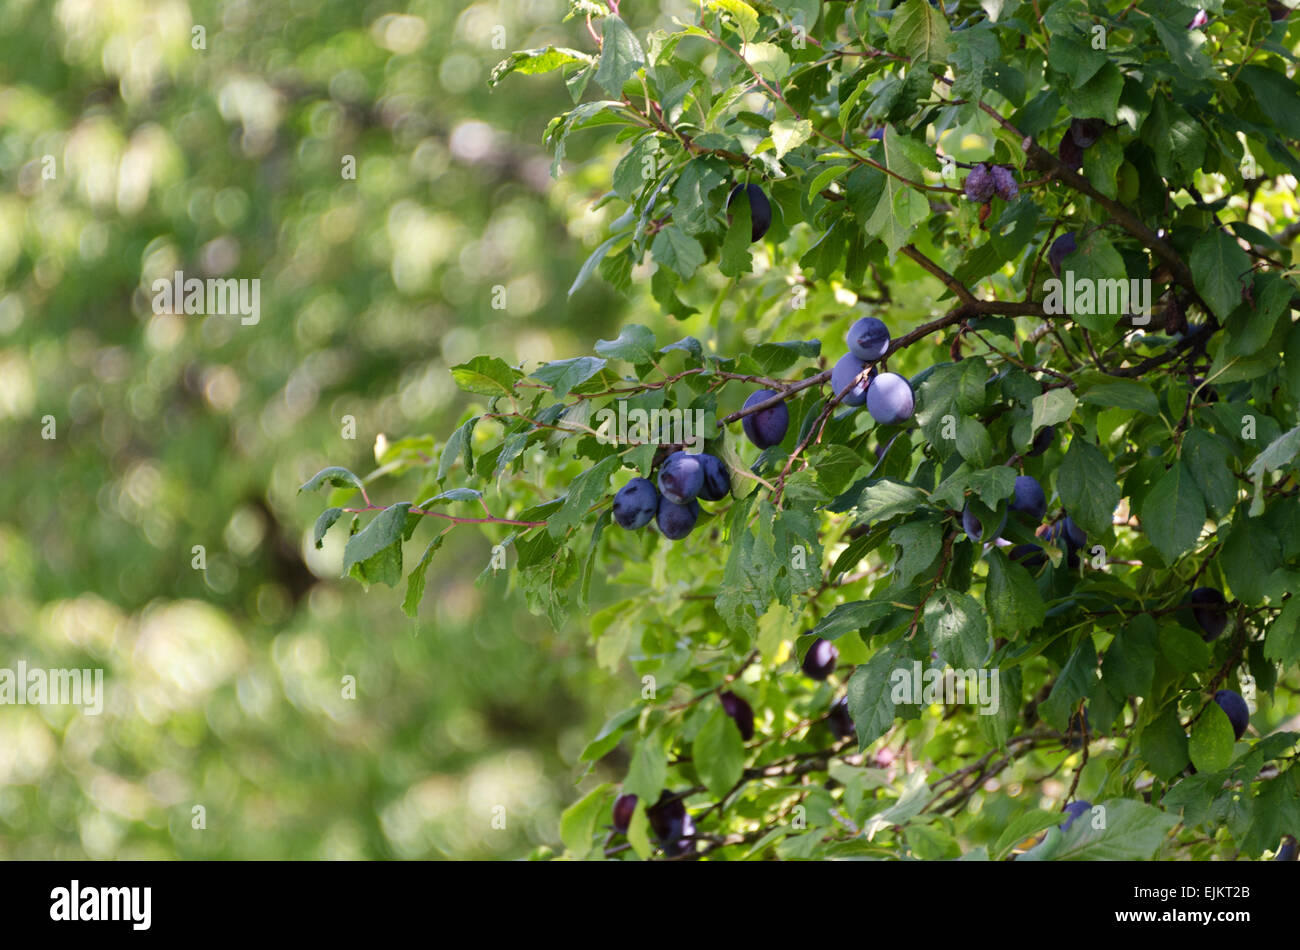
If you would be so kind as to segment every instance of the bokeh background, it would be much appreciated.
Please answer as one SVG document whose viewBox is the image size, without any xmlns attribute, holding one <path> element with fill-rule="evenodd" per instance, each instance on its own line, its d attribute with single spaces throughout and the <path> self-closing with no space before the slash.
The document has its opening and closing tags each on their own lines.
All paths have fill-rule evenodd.
<svg viewBox="0 0 1300 950">
<path fill-rule="evenodd" d="M 642 296 L 623 298 L 595 279 L 570 300 L 567 287 L 601 237 L 606 218 L 594 208 L 615 156 L 589 153 L 575 135 L 562 178 L 554 182 L 541 133 L 570 102 L 559 75 L 487 87 L 490 69 L 513 48 L 591 43 L 560 0 L 365 2 L 354 0 L 6 0 L 0 7 L 0 666 L 103 668 L 108 697 L 98 718 L 69 707 L 0 706 L 0 858 L 520 858 L 558 844 L 558 813 L 576 797 L 580 750 L 610 712 L 625 707 L 638 686 L 596 668 L 579 618 L 564 632 L 474 581 L 491 557 L 487 538 L 458 530 L 435 562 L 418 622 L 400 613 L 401 592 L 339 579 L 343 530 L 316 552 L 309 534 L 323 497 L 295 494 L 303 480 L 329 463 L 372 473 L 377 438 L 450 434 L 465 403 L 447 368 L 484 351 L 516 363 L 584 353 L 630 318 L 660 329 L 664 320 Z M 261 320 L 152 313 L 151 282 L 180 268 L 187 276 L 261 278 Z M 343 699 L 343 676 L 356 677 L 356 700 Z M 492 308 L 496 287 L 506 288 L 506 309 Z M 193 828 L 194 806 L 203 806 L 206 829 Z M 203 545 L 206 570 L 194 568 L 194 546 Z M 599 768 L 618 778 L 617 752 Z M 668 2 L 647 17 L 673 15 Z"/>
</svg>

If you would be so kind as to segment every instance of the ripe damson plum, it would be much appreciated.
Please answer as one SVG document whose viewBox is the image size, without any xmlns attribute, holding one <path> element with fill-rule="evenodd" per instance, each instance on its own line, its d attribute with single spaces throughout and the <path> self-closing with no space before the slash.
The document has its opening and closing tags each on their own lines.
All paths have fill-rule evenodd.
<svg viewBox="0 0 1300 950">
<path fill-rule="evenodd" d="M 742 427 L 745 434 L 754 445 L 760 449 L 765 449 L 781 443 L 785 437 L 789 423 L 789 409 L 784 401 L 775 405 L 742 417 Z M 761 389 L 751 394 L 746 401 L 743 408 L 747 409 L 777 395 L 773 390 Z"/>
<path fill-rule="evenodd" d="M 1028 457 L 1034 457 L 1041 456 L 1051 445 L 1055 438 L 1056 431 L 1054 426 L 1047 426 L 1035 433 L 1030 450 L 1026 453 Z"/>
<path fill-rule="evenodd" d="M 967 198 L 972 201 L 981 204 L 990 200 L 994 193 L 995 184 L 993 176 L 987 164 L 981 163 L 974 166 L 967 175 L 964 185 L 964 191 Z"/>
<path fill-rule="evenodd" d="M 1083 151 L 1076 143 L 1067 130 L 1058 146 L 1057 155 L 1063 165 L 1072 170 L 1078 169 L 1082 165 L 1083 157 Z"/>
<path fill-rule="evenodd" d="M 745 185 L 737 184 L 732 190 L 728 198 L 727 207 L 729 208 L 743 187 L 748 195 L 751 217 L 751 242 L 759 241 L 769 230 L 772 218 L 771 206 L 768 198 L 761 188 L 756 184 Z"/>
<path fill-rule="evenodd" d="M 638 799 L 635 794 L 624 794 L 617 798 L 613 807 L 613 826 L 618 832 L 626 833 L 630 824 Z"/>
<path fill-rule="evenodd" d="M 683 506 L 672 502 L 665 497 L 661 497 L 656 516 L 656 522 L 661 533 L 670 540 L 681 540 L 690 534 L 696 524 L 700 510 L 698 502 L 694 500 Z"/>
<path fill-rule="evenodd" d="M 876 360 L 885 355 L 890 343 L 890 335 L 887 327 L 883 321 L 875 317 L 867 316 L 855 321 L 846 335 L 846 340 L 850 353 L 861 361 L 868 362 Z"/>
<path fill-rule="evenodd" d="M 1084 800 L 1078 800 L 1069 804 L 1065 807 L 1064 812 L 1067 816 L 1066 821 L 1059 826 L 1062 832 L 1067 832 L 1074 822 L 1076 818 L 1089 814 L 1093 807 L 1090 801 Z"/>
<path fill-rule="evenodd" d="M 850 738 L 856 734 L 855 726 L 848 708 L 847 696 L 840 698 L 831 708 L 827 718 L 828 725 L 833 735 L 840 739 Z"/>
<path fill-rule="evenodd" d="M 967 504 L 962 513 L 962 522 L 963 530 L 972 541 L 979 542 L 983 535 L 983 526 L 978 518 Z M 1006 524 L 1006 516 L 1004 515 L 994 536 L 995 538 L 1000 536 Z"/>
<path fill-rule="evenodd" d="M 1289 835 L 1284 835 L 1278 849 L 1274 859 L 1276 861 L 1297 861 L 1300 856 L 1300 847 L 1298 847 L 1296 836 Z"/>
<path fill-rule="evenodd" d="M 1269 12 L 1271 21 L 1278 22 L 1287 19 L 1290 15 L 1292 9 L 1278 0 L 1267 0 L 1266 6 Z"/>
<path fill-rule="evenodd" d="M 1018 196 L 1018 184 L 1014 174 L 1009 168 L 999 165 L 994 165 L 991 170 L 994 192 L 1005 201 L 1011 201 Z"/>
<path fill-rule="evenodd" d="M 833 393 L 838 394 L 843 391 L 865 370 L 866 364 L 852 353 L 847 353 L 837 361 L 832 369 L 831 386 Z M 866 402 L 868 384 L 866 380 L 862 380 L 845 394 L 842 403 L 849 406 L 859 406 Z"/>
<path fill-rule="evenodd" d="M 1038 481 L 1031 476 L 1022 475 L 1015 478 L 1013 494 L 1008 506 L 1008 510 L 1027 517 L 1035 521 L 1041 521 L 1045 514 L 1047 505 L 1045 493 Z"/>
<path fill-rule="evenodd" d="M 725 464 L 715 456 L 705 453 L 698 455 L 703 469 L 703 485 L 699 493 L 698 498 L 708 501 L 719 501 L 727 497 L 731 489 L 731 480 L 729 472 Z"/>
<path fill-rule="evenodd" d="M 1056 238 L 1048 252 L 1048 259 L 1049 265 L 1054 275 L 1059 279 L 1064 259 L 1077 250 L 1077 242 L 1075 232 L 1070 231 L 1063 234 Z"/>
<path fill-rule="evenodd" d="M 1107 126 L 1102 120 L 1094 118 L 1080 119 L 1072 119 L 1069 131 L 1070 136 L 1081 149 L 1086 149 L 1092 146 L 1106 130 Z"/>
<path fill-rule="evenodd" d="M 819 637 L 810 647 L 804 658 L 802 665 L 803 672 L 812 679 L 819 680 L 826 680 L 836 667 L 838 656 L 838 650 L 833 643 Z"/>
<path fill-rule="evenodd" d="M 914 407 L 914 396 L 908 381 L 903 377 L 894 373 L 881 373 L 871 381 L 866 398 L 868 412 L 879 425 L 894 425 L 902 423 L 911 418 Z"/>
<path fill-rule="evenodd" d="M 730 691 L 726 691 L 719 695 L 722 706 L 727 715 L 734 721 L 744 741 L 752 740 L 754 733 L 754 711 L 748 702 Z"/>
<path fill-rule="evenodd" d="M 693 455 L 680 450 L 668 456 L 659 468 L 658 485 L 660 493 L 665 499 L 678 505 L 685 505 L 697 497 L 704 485 L 704 468 L 698 455 Z"/>
<path fill-rule="evenodd" d="M 1203 631 L 1203 638 L 1207 642 L 1218 638 L 1223 632 L 1227 624 L 1226 599 L 1222 592 L 1212 587 L 1199 587 L 1190 592 L 1189 599 L 1195 621 Z"/>
<path fill-rule="evenodd" d="M 658 509 L 659 497 L 653 483 L 644 478 L 633 478 L 615 494 L 612 507 L 613 520 L 623 528 L 631 530 L 639 529 L 653 520 Z"/>
<path fill-rule="evenodd" d="M 684 833 L 688 818 L 682 798 L 664 789 L 657 802 L 646 809 L 646 815 L 650 825 L 657 838 L 662 842 L 676 842 Z"/>
<path fill-rule="evenodd" d="M 1214 700 L 1227 715 L 1229 720 L 1232 725 L 1236 739 L 1240 739 L 1249 724 L 1249 709 L 1243 697 L 1233 690 L 1218 690 L 1214 695 Z"/>
</svg>

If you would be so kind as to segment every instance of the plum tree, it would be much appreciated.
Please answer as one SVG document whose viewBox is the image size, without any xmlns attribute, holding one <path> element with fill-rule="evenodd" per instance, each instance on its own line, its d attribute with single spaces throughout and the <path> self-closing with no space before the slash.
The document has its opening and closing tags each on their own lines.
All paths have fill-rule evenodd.
<svg viewBox="0 0 1300 950">
<path fill-rule="evenodd" d="M 682 451 L 677 451 L 668 456 L 661 465 L 658 474 L 658 489 L 663 498 L 678 505 L 685 505 L 697 498 L 704 486 L 704 466 L 699 456 Z"/>
<path fill-rule="evenodd" d="M 891 338 L 886 324 L 879 318 L 868 316 L 855 320 L 846 335 L 846 341 L 851 355 L 864 363 L 878 360 L 887 353 Z"/>
<path fill-rule="evenodd" d="M 867 390 L 866 401 L 868 412 L 879 425 L 896 425 L 911 419 L 914 408 L 914 395 L 908 381 L 898 374 L 887 372 L 880 374 L 873 379 Z"/>
<path fill-rule="evenodd" d="M 1188 600 L 1192 607 L 1192 613 L 1196 623 L 1201 627 L 1204 639 L 1208 641 L 1216 639 L 1224 632 L 1228 621 L 1225 596 L 1219 589 L 1202 586 L 1194 589 L 1190 592 Z"/>
<path fill-rule="evenodd" d="M 761 240 L 770 228 L 772 217 L 772 211 L 770 201 L 765 193 L 759 185 L 751 183 L 746 185 L 736 184 L 728 196 L 727 206 L 729 210 L 736 197 L 743 189 L 748 199 L 751 217 L 751 243 Z"/>
<path fill-rule="evenodd" d="M 866 368 L 866 364 L 853 353 L 847 353 L 836 362 L 831 375 L 831 388 L 836 394 L 844 391 Z M 859 406 L 865 403 L 868 386 L 868 381 L 864 379 L 849 390 L 841 401 L 846 405 Z"/>
<path fill-rule="evenodd" d="M 707 453 L 701 453 L 699 457 L 703 473 L 703 482 L 698 497 L 707 501 L 721 501 L 729 495 L 731 490 L 731 480 L 730 473 L 725 464 L 715 456 Z"/>
<path fill-rule="evenodd" d="M 723 709 L 736 725 L 744 741 L 748 742 L 754 737 L 754 713 L 750 704 L 743 698 L 730 691 L 723 691 L 719 696 Z"/>
<path fill-rule="evenodd" d="M 632 530 L 641 528 L 655 518 L 659 503 L 659 495 L 654 486 L 648 479 L 638 477 L 632 479 L 615 494 L 612 505 L 612 517 L 617 524 L 626 529 Z"/>
<path fill-rule="evenodd" d="M 757 448 L 764 449 L 778 445 L 784 440 L 789 424 L 789 409 L 784 401 L 773 406 L 753 412 L 743 417 L 742 424 L 744 433 Z M 777 395 L 775 391 L 767 389 L 761 389 L 754 392 L 747 398 L 743 408 L 747 410 Z"/>
<path fill-rule="evenodd" d="M 667 18 L 654 5 L 574 4 L 565 44 L 514 53 L 494 75 L 546 76 L 576 100 L 546 128 L 565 210 L 579 193 L 596 199 L 572 231 L 591 247 L 571 292 L 602 318 L 622 294 L 637 320 L 534 368 L 523 353 L 477 356 L 450 369 L 465 402 L 456 429 L 398 443 L 378 463 L 385 479 L 409 475 L 422 506 L 380 505 L 376 479 L 333 468 L 311 485 L 334 488 L 315 533 L 346 523 L 345 572 L 367 586 L 407 579 L 407 613 L 415 615 L 436 540 L 413 568 L 401 560 L 419 525 L 469 526 L 518 558 L 480 581 L 574 639 L 556 646 L 588 659 L 593 686 L 627 698 L 583 752 L 583 763 L 647 803 L 677 787 L 704 832 L 697 841 L 677 822 L 660 840 L 665 852 L 734 859 L 861 857 L 863 825 L 909 796 L 935 792 L 919 812 L 875 832 L 873 855 L 995 858 L 1002 831 L 1066 787 L 1106 795 L 1111 833 L 1069 856 L 1214 859 L 1265 855 L 1283 829 L 1264 815 L 1296 807 L 1295 758 L 1282 724 L 1300 711 L 1294 580 L 1300 573 L 1300 328 L 1294 228 L 1295 28 L 1270 27 L 1261 2 L 1215 8 L 1214 42 L 1186 42 L 1187 8 L 1176 5 L 1020 4 L 995 16 L 975 1 L 868 3 L 708 1 Z M 680 462 L 655 462 L 683 441 L 595 438 L 597 413 L 637 410 L 713 420 L 697 486 Z M 888 686 L 918 663 L 998 674 L 997 714 L 898 700 Z M 1203 730 L 1206 694 L 1251 674 L 1264 695 L 1248 755 L 1277 768 L 1246 770 Z M 625 472 L 663 483 L 654 532 L 604 531 Z M 710 699 L 730 690 L 761 706 L 767 729 L 740 743 Z M 753 224 L 780 219 L 755 248 L 734 183 L 761 176 L 766 186 L 745 192 Z M 1217 585 L 1224 602 L 1185 603 L 1189 577 Z M 564 825 L 566 847 L 599 809 L 578 801 Z M 889 754 L 909 763 L 887 779 L 855 773 Z M 697 524 L 704 501 L 710 544 L 673 545 Z M 612 518 L 635 524 L 640 492 L 628 492 Z M 1095 727 L 1086 757 L 1076 716 L 1085 707 Z M 847 355 L 822 344 L 848 322 Z M 651 857 L 641 840 L 606 855 Z M 1189 645 L 1183 626 L 1219 634 Z M 811 824 L 786 834 L 800 804 Z M 1204 779 L 1231 770 L 1232 788 Z M 1106 44 L 1087 42 L 1103 22 Z"/>
<path fill-rule="evenodd" d="M 802 670 L 806 675 L 815 680 L 826 680 L 834 670 L 840 653 L 833 643 L 822 638 L 817 638 L 809 647 L 801 665 Z"/>
<path fill-rule="evenodd" d="M 656 513 L 656 523 L 664 537 L 674 541 L 684 539 L 695 527 L 700 511 L 699 501 L 693 500 L 685 504 L 678 504 L 663 496 L 660 500 Z"/>
<path fill-rule="evenodd" d="M 1220 689 L 1214 695 L 1214 700 L 1227 715 L 1235 733 L 1235 738 L 1240 739 L 1248 727 L 1250 715 L 1248 707 L 1243 697 L 1234 691 L 1225 689 Z"/>
</svg>

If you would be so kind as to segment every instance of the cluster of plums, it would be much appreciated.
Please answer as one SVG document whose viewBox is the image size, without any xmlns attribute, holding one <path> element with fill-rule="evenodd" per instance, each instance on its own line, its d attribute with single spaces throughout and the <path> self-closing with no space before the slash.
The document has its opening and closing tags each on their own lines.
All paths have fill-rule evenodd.
<svg viewBox="0 0 1300 950">
<path fill-rule="evenodd" d="M 879 373 L 873 365 L 865 379 L 861 376 L 869 367 L 887 354 L 890 344 L 890 335 L 884 321 L 868 316 L 855 321 L 846 335 L 848 351 L 832 368 L 831 387 L 836 396 L 843 392 L 842 403 L 848 406 L 866 405 L 870 415 L 879 425 L 898 425 L 912 417 L 914 407 L 914 395 L 908 381 L 900 375 L 888 372 Z"/>
<path fill-rule="evenodd" d="M 989 202 L 995 194 L 1005 201 L 1012 201 L 1018 194 L 1018 185 L 1013 172 L 1009 167 L 987 163 L 979 163 L 972 168 L 965 179 L 964 188 L 966 197 L 971 201 L 982 204 Z"/>
<path fill-rule="evenodd" d="M 670 540 L 680 540 L 691 533 L 701 512 L 697 499 L 720 501 L 729 494 L 731 487 L 730 473 L 718 457 L 705 453 L 690 453 L 678 451 L 668 456 L 659 467 L 657 488 L 649 479 L 637 477 L 631 480 L 615 494 L 612 509 L 613 520 L 622 527 L 631 530 L 638 529 L 655 520 L 660 532 Z"/>
</svg>

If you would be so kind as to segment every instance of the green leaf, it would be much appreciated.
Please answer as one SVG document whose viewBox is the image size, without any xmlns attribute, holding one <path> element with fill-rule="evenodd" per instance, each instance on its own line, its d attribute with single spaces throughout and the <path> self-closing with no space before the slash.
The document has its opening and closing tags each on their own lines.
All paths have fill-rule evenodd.
<svg viewBox="0 0 1300 950">
<path fill-rule="evenodd" d="M 1148 698 L 1151 694 L 1157 651 L 1157 627 L 1151 615 L 1143 614 L 1137 616 L 1117 633 L 1106 653 L 1102 665 L 1103 682 L 1114 699 L 1122 701 L 1130 697 Z"/>
<path fill-rule="evenodd" d="M 886 177 L 877 203 L 870 217 L 863 226 L 866 233 L 880 238 L 893 255 L 910 239 L 915 229 L 931 215 L 928 201 L 908 184 L 891 175 Z M 907 156 L 903 148 L 897 143 L 898 133 L 887 130 L 884 137 L 884 164 L 891 171 L 909 181 L 918 181 L 921 177 L 921 171 Z M 918 4 L 930 10 L 925 0 L 908 0 L 908 4 Z"/>
<path fill-rule="evenodd" d="M 992 850 L 993 860 L 1000 860 L 1010 853 L 1016 845 L 1046 829 L 1059 826 L 1063 820 L 1061 813 L 1039 810 L 1034 810 L 1019 816 L 1010 822 L 999 836 Z M 1087 820 L 1085 816 L 1079 820 Z"/>
<path fill-rule="evenodd" d="M 463 458 L 467 474 L 473 474 L 473 456 L 471 448 L 472 433 L 480 417 L 472 417 L 456 429 L 448 440 L 440 457 L 437 475 L 437 480 L 441 482 L 450 470 L 459 456 Z"/>
<path fill-rule="evenodd" d="M 599 340 L 595 346 L 595 350 L 600 356 L 612 359 L 620 359 L 639 364 L 652 363 L 657 344 L 653 332 L 644 326 L 637 324 L 630 324 L 623 327 L 617 339 L 611 341 Z"/>
<path fill-rule="evenodd" d="M 1224 770 L 1231 764 L 1233 748 L 1235 742 L 1233 728 L 1226 714 L 1216 702 L 1211 702 L 1193 726 L 1189 743 L 1189 756 L 1198 772 L 1212 773 Z"/>
<path fill-rule="evenodd" d="M 983 610 L 978 602 L 968 594 L 946 588 L 938 588 L 927 600 L 924 610 L 924 624 L 932 646 L 942 661 L 958 669 L 972 669 L 982 667 L 988 660 L 993 650 Z"/>
<path fill-rule="evenodd" d="M 899 555 L 894 567 L 894 580 L 896 584 L 905 585 L 935 560 L 941 549 L 944 531 L 940 524 L 930 521 L 919 521 L 902 524 L 890 533 L 890 541 L 899 548 Z"/>
<path fill-rule="evenodd" d="M 479 355 L 467 362 L 451 368 L 452 376 L 459 388 L 465 391 L 481 395 L 492 396 L 512 395 L 515 382 L 521 378 L 523 374 L 509 366 L 500 358 Z"/>
<path fill-rule="evenodd" d="M 893 647 L 880 651 L 865 664 L 857 667 L 850 678 L 847 687 L 847 702 L 850 715 L 853 720 L 860 749 L 864 749 L 885 733 L 893 724 L 896 715 L 892 692 L 891 676 L 900 659 Z"/>
<path fill-rule="evenodd" d="M 619 712 L 607 720 L 595 737 L 586 746 L 580 756 L 580 762 L 590 762 L 600 759 L 616 746 L 626 725 L 638 717 L 642 707 L 634 706 Z"/>
<path fill-rule="evenodd" d="M 643 50 L 636 36 L 619 16 L 615 14 L 605 17 L 602 23 L 602 51 L 595 77 L 596 82 L 611 96 L 620 97 L 623 86 L 644 65 L 645 59 Z"/>
<path fill-rule="evenodd" d="M 547 73 L 571 63 L 593 63 L 594 58 L 583 52 L 563 47 L 547 46 L 548 47 L 513 52 L 494 67 L 489 77 L 488 85 L 493 88 L 511 73 L 516 72 L 527 75 Z"/>
<path fill-rule="evenodd" d="M 1180 626 L 1166 626 L 1159 631 L 1159 642 L 1161 653 L 1177 671 L 1184 673 L 1193 673 L 1206 669 L 1209 665 L 1211 657 L 1210 649 L 1200 636 Z"/>
<path fill-rule="evenodd" d="M 1064 731 L 1081 701 L 1086 701 L 1092 697 L 1097 683 L 1096 675 L 1097 659 L 1091 637 L 1085 637 L 1064 665 L 1047 699 L 1039 706 L 1039 710 L 1045 720 L 1056 729 Z"/>
<path fill-rule="evenodd" d="M 1300 598 L 1294 595 L 1283 604 L 1282 609 L 1269 625 L 1263 653 L 1267 659 L 1289 666 L 1300 659 Z"/>
<path fill-rule="evenodd" d="M 408 576 L 407 590 L 402 605 L 403 612 L 409 617 L 413 619 L 417 617 L 419 605 L 422 599 L 425 590 L 427 569 L 433 555 L 441 546 L 445 536 L 440 533 L 431 540 L 420 560 Z"/>
<path fill-rule="evenodd" d="M 1077 400 L 1073 392 L 1065 388 L 1051 389 L 1032 400 L 1032 427 L 1034 432 L 1046 427 L 1059 425 L 1069 419 L 1076 408 Z"/>
<path fill-rule="evenodd" d="M 593 504 L 607 493 L 610 477 L 621 467 L 622 459 L 614 454 L 603 459 L 591 468 L 582 472 L 571 481 L 562 507 L 547 519 L 547 530 L 553 539 L 560 539 L 573 527 L 580 524 Z"/>
<path fill-rule="evenodd" d="M 1224 542 L 1220 558 L 1225 576 L 1234 596 L 1248 604 L 1262 603 L 1268 590 L 1268 578 L 1282 563 L 1281 545 L 1265 519 L 1238 518 L 1234 522 Z"/>
<path fill-rule="evenodd" d="M 988 578 L 985 594 L 985 603 L 995 633 L 1011 638 L 1017 633 L 1030 631 L 1043 623 L 1046 613 L 1045 605 L 1032 576 L 1022 565 L 1010 561 L 1002 552 L 994 547 L 987 556 Z"/>
<path fill-rule="evenodd" d="M 728 168 L 720 159 L 711 156 L 694 158 L 684 166 L 672 190 L 674 201 L 674 222 L 684 232 L 691 234 L 699 233 L 710 226 L 710 195 L 725 183 L 729 174 Z"/>
<path fill-rule="evenodd" d="M 770 135 L 778 159 L 784 158 L 789 152 L 808 141 L 813 132 L 812 121 L 805 119 L 782 119 L 772 122 L 770 130 Z"/>
<path fill-rule="evenodd" d="M 323 549 L 323 538 L 328 530 L 344 513 L 342 508 L 332 507 L 325 510 L 316 520 L 313 531 L 313 541 L 316 549 Z"/>
<path fill-rule="evenodd" d="M 945 63 L 950 51 L 949 37 L 950 29 L 943 13 L 924 0 L 907 0 L 896 8 L 888 30 L 887 47 L 890 51 L 907 56 L 916 64 L 926 61 L 938 63 Z"/>
<path fill-rule="evenodd" d="M 1168 564 L 1172 564 L 1178 556 L 1192 547 L 1199 537 L 1206 519 L 1205 503 L 1193 478 L 1182 460 L 1174 463 L 1143 499 L 1139 513 L 1142 528 L 1148 539 Z"/>
<path fill-rule="evenodd" d="M 629 231 L 611 237 L 598 246 L 588 257 L 580 269 L 566 295 L 572 297 L 589 279 L 614 245 L 627 238 Z"/>
<path fill-rule="evenodd" d="M 1163 781 L 1169 781 L 1183 771 L 1189 762 L 1188 741 L 1180 721 L 1176 702 L 1142 730 L 1139 746 L 1140 755 L 1155 775 Z"/>
<path fill-rule="evenodd" d="M 813 629 L 809 631 L 809 635 L 832 641 L 847 633 L 858 631 L 895 610 L 891 603 L 883 601 L 859 601 L 836 605 Z"/>
<path fill-rule="evenodd" d="M 1073 520 L 1089 534 L 1102 535 L 1111 531 L 1113 513 L 1121 498 L 1121 491 L 1114 468 L 1097 447 L 1080 435 L 1075 435 L 1056 475 L 1056 488 L 1066 509 Z"/>
<path fill-rule="evenodd" d="M 692 745 L 692 756 L 695 769 L 701 780 L 714 796 L 721 798 L 741 779 L 744 769 L 744 743 L 738 728 L 733 720 L 718 705 L 701 728 Z"/>
<path fill-rule="evenodd" d="M 742 0 L 709 0 L 708 6 L 711 10 L 725 15 L 737 31 L 747 43 L 753 39 L 759 29 L 758 15 L 754 8 Z"/>
<path fill-rule="evenodd" d="M 551 387 L 553 396 L 557 399 L 563 399 L 572 389 L 596 375 L 606 366 L 606 360 L 600 358 L 584 356 L 570 359 L 549 362 L 544 364 L 531 374 L 532 377 Z"/>
<path fill-rule="evenodd" d="M 624 794 L 636 794 L 641 801 L 653 803 L 657 800 L 667 778 L 667 751 L 659 733 L 655 732 L 641 740 L 636 746 L 623 787 Z"/>
<path fill-rule="evenodd" d="M 911 512 L 925 505 L 926 496 L 920 489 L 902 482 L 887 479 L 883 479 L 864 490 L 858 504 L 860 510 L 859 523 L 868 523 L 888 520 L 897 515 Z"/>
<path fill-rule="evenodd" d="M 1158 400 L 1155 394 L 1148 386 L 1133 380 L 1125 380 L 1121 379 L 1089 386 L 1081 395 L 1081 401 L 1091 404 L 1120 408 L 1142 412 L 1151 415 L 1158 415 L 1160 410 Z"/>
<path fill-rule="evenodd" d="M 1254 499 L 1249 512 L 1250 517 L 1256 517 L 1264 511 L 1264 505 L 1262 492 L 1264 475 L 1291 463 L 1300 452 L 1300 425 L 1273 440 L 1256 458 L 1247 469 L 1247 473 L 1253 481 L 1255 490 Z"/>
<path fill-rule="evenodd" d="M 1246 253 L 1227 231 L 1215 229 L 1204 234 L 1193 247 L 1189 261 L 1197 290 L 1219 320 L 1226 320 L 1231 312 L 1241 303 L 1242 278 L 1248 274 L 1251 264 Z"/>
<path fill-rule="evenodd" d="M 1300 87 L 1283 73 L 1259 65 L 1249 64 L 1237 70 L 1237 77 L 1250 87 L 1262 111 L 1288 138 L 1300 138 Z"/>
<path fill-rule="evenodd" d="M 402 575 L 402 559 L 401 544 L 405 532 L 410 502 L 401 502 L 384 509 L 364 528 L 348 540 L 344 553 L 343 576 L 352 575 L 366 586 L 381 582 L 395 588 Z"/>
<path fill-rule="evenodd" d="M 684 280 L 688 280 L 706 260 L 705 252 L 698 241 L 673 224 L 669 224 L 655 235 L 651 248 L 655 261 L 677 273 Z"/>
<path fill-rule="evenodd" d="M 570 856 L 578 860 L 584 859 L 591 852 L 596 829 L 601 817 L 609 803 L 612 785 L 604 783 L 595 788 L 564 811 L 561 816 L 560 827 L 561 838 Z"/>
<path fill-rule="evenodd" d="M 731 219 L 722 245 L 719 264 L 719 271 L 726 277 L 738 277 L 752 270 L 752 257 L 749 249 L 752 242 L 752 218 L 747 189 L 742 189 L 730 206 Z"/>
<path fill-rule="evenodd" d="M 973 417 L 964 416 L 958 421 L 956 444 L 957 451 L 968 464 L 975 468 L 982 468 L 990 462 L 994 450 L 992 440 L 985 426 Z"/>
<path fill-rule="evenodd" d="M 1152 859 L 1173 827 L 1178 824 L 1178 818 L 1152 806 L 1132 799 L 1111 799 L 1097 804 L 1105 811 L 1097 815 L 1096 823 L 1104 823 L 1104 828 L 1095 828 L 1093 814 L 1082 815 L 1070 826 L 1054 856 L 1054 860 L 1087 860 L 1132 861 Z"/>
<path fill-rule="evenodd" d="M 320 471 L 298 489 L 298 493 L 317 490 L 324 484 L 340 487 L 352 487 L 364 492 L 363 484 L 360 478 L 350 471 L 344 468 L 336 466 L 331 466 Z"/>
</svg>

